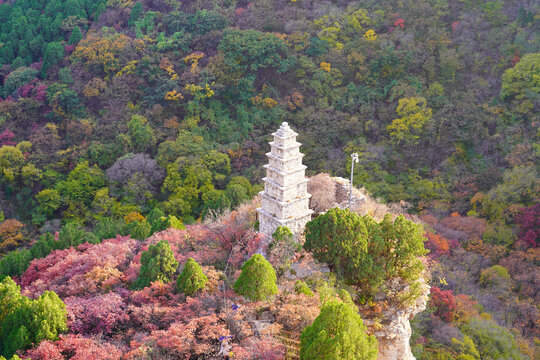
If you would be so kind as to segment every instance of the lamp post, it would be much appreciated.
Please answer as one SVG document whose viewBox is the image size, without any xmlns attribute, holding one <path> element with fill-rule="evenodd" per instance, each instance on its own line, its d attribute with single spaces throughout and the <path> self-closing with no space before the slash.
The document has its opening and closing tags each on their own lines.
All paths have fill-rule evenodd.
<svg viewBox="0 0 540 360">
<path fill-rule="evenodd" d="M 353 178 L 354 165 L 355 161 L 357 163 L 359 162 L 358 153 L 352 153 L 351 156 L 351 168 L 350 185 L 349 200 L 348 207 L 350 210 L 351 206 L 352 198 Z"/>
</svg>

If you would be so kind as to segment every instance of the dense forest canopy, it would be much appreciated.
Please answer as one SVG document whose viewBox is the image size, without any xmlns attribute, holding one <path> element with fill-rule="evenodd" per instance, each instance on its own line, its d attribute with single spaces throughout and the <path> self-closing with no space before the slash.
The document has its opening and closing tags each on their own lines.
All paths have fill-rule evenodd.
<svg viewBox="0 0 540 360">
<path fill-rule="evenodd" d="M 5 215 L 39 226 L 57 217 L 91 225 L 100 219 L 91 218 L 100 200 L 120 203 L 105 215 L 118 218 L 133 211 L 145 214 L 157 206 L 188 223 L 204 214 L 206 209 L 229 207 L 253 192 L 247 182 L 228 184 L 233 176 L 242 176 L 257 185 L 269 132 L 285 119 L 300 131 L 309 171 L 345 175 L 349 151 L 359 152 L 361 161 L 356 171 L 356 183 L 388 201 L 408 201 L 414 210 L 491 212 L 483 196 L 502 184 L 508 173 L 520 171 L 535 175 L 538 110 L 538 8 L 529 2 L 444 1 L 372 2 L 259 1 L 247 4 L 220 2 L 112 2 L 52 1 L 47 3 L 18 1 L 0 5 L 0 53 L 2 94 L 5 99 L 1 104 L 2 142 L 2 184 Z M 499 200 L 522 205 L 531 204 L 532 196 Z M 73 197 L 73 186 L 86 186 L 85 193 Z M 525 176 L 523 186 L 535 187 L 533 178 Z"/>
<path fill-rule="evenodd" d="M 142 249 L 123 236 L 142 241 L 163 230 L 195 232 L 202 221 L 248 201 L 260 191 L 270 134 L 285 120 L 298 132 L 309 175 L 323 172 L 346 178 L 352 152 L 359 153 L 359 163 L 355 165 L 354 183 L 382 201 L 399 203 L 409 212 L 420 216 L 428 225 L 425 244 L 438 264 L 433 271 L 439 279 L 429 310 L 452 335 L 430 332 L 437 327 L 424 313 L 417 324 L 416 355 L 422 359 L 453 356 L 457 359 L 504 357 L 523 350 L 538 338 L 538 247 L 539 239 L 540 33 L 540 5 L 530 0 L 405 0 L 401 1 L 229 0 L 96 0 L 0 0 L 0 279 L 23 276 L 32 265 L 78 246 L 88 251 L 105 239 L 121 237 L 117 246 L 139 254 Z M 173 280 L 181 252 L 172 239 L 172 250 L 145 246 L 145 251 L 167 254 L 169 274 L 146 274 L 138 280 L 143 288 L 155 279 Z M 481 334 L 487 327 L 491 336 L 502 338 L 501 354 L 490 354 L 488 342 Z M 195 258 L 203 267 L 227 261 Z M 476 320 L 462 324 L 458 309 Z M 508 328 L 514 328 L 520 337 L 517 346 Z M 154 261 L 145 255 L 145 266 Z"/>
</svg>

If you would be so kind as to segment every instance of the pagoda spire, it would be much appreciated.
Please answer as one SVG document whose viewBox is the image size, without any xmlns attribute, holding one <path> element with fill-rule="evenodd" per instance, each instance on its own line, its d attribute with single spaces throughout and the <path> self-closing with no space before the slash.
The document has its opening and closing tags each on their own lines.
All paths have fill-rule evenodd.
<svg viewBox="0 0 540 360">
<path fill-rule="evenodd" d="M 287 122 L 283 122 L 278 130 L 272 134 L 274 139 L 270 144 L 271 148 L 270 152 L 266 153 L 269 163 L 265 165 L 267 176 L 263 178 L 264 186 L 264 191 L 260 191 L 262 206 L 256 210 L 259 214 L 259 229 L 269 240 L 278 226 L 285 226 L 289 228 L 297 239 L 304 229 L 306 223 L 311 220 L 311 215 L 313 211 L 309 209 L 309 200 L 311 196 L 307 191 L 307 180 L 305 176 L 306 166 L 302 164 L 303 155 L 299 150 L 301 145 L 296 139 L 297 133 L 290 128 Z"/>
</svg>

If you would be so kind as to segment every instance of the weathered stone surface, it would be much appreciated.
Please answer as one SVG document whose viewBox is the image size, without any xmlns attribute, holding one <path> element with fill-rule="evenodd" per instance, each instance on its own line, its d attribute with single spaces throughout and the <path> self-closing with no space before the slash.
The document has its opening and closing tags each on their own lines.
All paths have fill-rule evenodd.
<svg viewBox="0 0 540 360">
<path fill-rule="evenodd" d="M 375 335 L 379 343 L 379 351 L 378 360 L 415 360 L 411 350 L 409 342 L 412 332 L 410 324 L 410 320 L 417 314 L 425 310 L 430 291 L 430 286 L 423 282 L 421 286 L 421 294 L 412 305 L 401 307 L 387 306 L 384 310 L 377 314 L 370 316 L 369 311 L 361 310 L 364 323 L 369 334 Z M 379 300 L 384 302 L 384 299 Z"/>
<path fill-rule="evenodd" d="M 264 166 L 266 170 L 266 176 L 263 180 L 265 187 L 261 193 L 261 207 L 257 209 L 259 216 L 259 231 L 266 236 L 267 241 L 271 240 L 272 235 L 278 226 L 287 226 L 298 240 L 307 222 L 311 220 L 311 215 L 313 211 L 309 209 L 309 200 L 311 196 L 307 191 L 307 180 L 305 176 L 306 166 L 302 164 L 302 155 L 299 150 L 301 144 L 296 141 L 297 134 L 291 129 L 287 123 L 283 122 L 279 129 L 273 133 L 274 141 L 270 142 L 271 151 L 265 155 L 270 159 L 268 164 Z"/>
</svg>

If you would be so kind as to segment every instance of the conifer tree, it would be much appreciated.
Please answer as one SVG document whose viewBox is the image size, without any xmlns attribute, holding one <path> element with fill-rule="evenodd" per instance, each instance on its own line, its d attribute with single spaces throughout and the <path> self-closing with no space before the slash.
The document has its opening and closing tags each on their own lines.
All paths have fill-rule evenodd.
<svg viewBox="0 0 540 360">
<path fill-rule="evenodd" d="M 160 281 L 164 283 L 167 283 L 171 281 L 177 269 L 178 265 L 168 241 L 164 240 L 160 240 L 157 244 L 149 246 L 148 250 L 143 252 L 141 258 L 141 267 L 139 276 L 137 280 L 133 285 L 133 289 L 141 289 L 148 286 L 155 281 Z"/>
<path fill-rule="evenodd" d="M 157 208 L 153 208 L 148 214 L 147 217 L 147 221 L 151 226 L 152 227 L 151 232 L 152 233 L 156 232 L 158 228 L 161 223 L 161 217 L 165 217 L 165 213 L 160 209 L 156 207 Z"/>
<path fill-rule="evenodd" d="M 101 16 L 104 12 L 105 14 L 106 9 L 106 5 L 103 3 L 101 3 L 97 8 L 94 14 L 94 22 L 96 22 L 99 20 L 99 16 Z"/>
<path fill-rule="evenodd" d="M 328 264 L 333 271 L 347 283 L 358 287 L 366 297 L 374 296 L 389 279 L 400 278 L 411 284 L 410 295 L 414 296 L 417 289 L 417 281 L 422 274 L 423 266 L 419 258 L 427 253 L 423 244 L 423 230 L 422 226 L 399 216 L 393 221 L 390 216 L 386 216 L 382 222 L 378 223 L 369 216 L 362 217 L 349 211 L 335 208 L 309 222 L 306 226 L 306 239 L 304 246 L 305 250 L 312 252 L 315 259 Z"/>
<path fill-rule="evenodd" d="M 10 277 L 6 277 L 5 279 L 0 282 L 0 327 L 7 315 L 20 304 L 22 300 L 22 296 L 20 293 L 20 288 Z"/>
<path fill-rule="evenodd" d="M 129 21 L 128 19 L 128 24 L 129 26 L 133 26 L 135 23 L 140 17 L 143 11 L 143 7 L 141 2 L 136 2 L 131 11 Z"/>
<path fill-rule="evenodd" d="M 47 72 L 51 67 L 55 65 L 63 59 L 64 55 L 64 48 L 61 43 L 57 42 L 50 42 L 47 46 L 44 56 L 43 62 L 40 75 L 44 80 L 47 76 Z"/>
<path fill-rule="evenodd" d="M 376 360 L 378 353 L 378 343 L 374 336 L 367 335 L 365 327 L 360 316 L 355 308 L 351 305 L 335 299 L 327 301 L 323 306 L 319 315 L 314 321 L 312 325 L 307 326 L 301 334 L 300 360 L 336 360 L 340 359 L 357 360 Z"/>
<path fill-rule="evenodd" d="M 0 284 L 0 331 L 0 354 L 8 358 L 12 356 L 17 350 L 24 349 L 33 344 L 37 344 L 43 340 L 56 340 L 59 333 L 63 332 L 67 330 L 67 312 L 64 304 L 60 298 L 53 292 L 45 291 L 36 301 L 25 297 L 20 294 L 20 289 L 8 276 Z"/>
<path fill-rule="evenodd" d="M 254 254 L 250 259 L 243 264 L 241 268 L 242 272 L 234 285 L 234 291 L 239 294 L 253 301 L 257 301 L 266 300 L 273 295 L 277 294 L 278 290 L 276 282 L 277 278 L 275 271 L 270 263 L 260 254 Z"/>
<path fill-rule="evenodd" d="M 182 272 L 177 279 L 177 287 L 178 291 L 184 293 L 189 296 L 194 295 L 197 291 L 202 290 L 205 286 L 208 280 L 207 276 L 203 272 L 201 267 L 194 259 L 190 257 L 186 262 Z"/>
<path fill-rule="evenodd" d="M 83 35 L 79 27 L 75 27 L 72 32 L 69 39 L 68 44 L 71 45 L 77 45 L 83 37 Z"/>
</svg>

